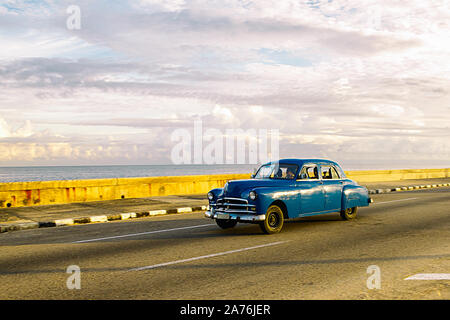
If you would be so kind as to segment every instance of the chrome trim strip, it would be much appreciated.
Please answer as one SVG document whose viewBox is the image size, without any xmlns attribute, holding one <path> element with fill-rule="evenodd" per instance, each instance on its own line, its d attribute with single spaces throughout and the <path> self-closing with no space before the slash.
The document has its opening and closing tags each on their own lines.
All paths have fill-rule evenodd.
<svg viewBox="0 0 450 320">
<path fill-rule="evenodd" d="M 216 209 L 215 212 L 224 213 L 239 213 L 246 214 L 250 213 L 249 211 L 245 210 L 240 210 L 224 209 Z"/>
<path fill-rule="evenodd" d="M 242 204 L 226 203 L 221 203 L 217 204 L 217 203 L 215 204 L 211 204 L 212 207 L 223 206 L 230 206 L 247 207 L 256 207 L 256 205 L 246 204 Z"/>
<path fill-rule="evenodd" d="M 248 203 L 248 200 L 247 199 L 239 198 L 235 198 L 225 197 L 222 199 L 229 200 L 236 200 L 241 201 L 247 203 Z"/>
<path fill-rule="evenodd" d="M 246 214 L 248 215 L 230 216 L 231 221 L 232 220 L 237 220 L 237 217 L 239 217 L 239 220 L 248 221 L 264 221 L 265 219 L 265 215 L 250 215 Z"/>
<path fill-rule="evenodd" d="M 255 205 L 247 204 L 240 204 L 228 203 L 224 203 L 220 205 L 225 206 L 234 206 L 249 207 L 255 207 Z"/>
<path fill-rule="evenodd" d="M 238 217 L 240 221 L 264 221 L 265 219 L 265 214 L 260 215 L 242 214 L 238 214 L 230 213 L 230 219 L 233 220 L 238 220 Z M 205 217 L 209 218 L 214 219 L 216 218 L 214 214 L 209 211 L 206 211 L 205 213 Z"/>
</svg>

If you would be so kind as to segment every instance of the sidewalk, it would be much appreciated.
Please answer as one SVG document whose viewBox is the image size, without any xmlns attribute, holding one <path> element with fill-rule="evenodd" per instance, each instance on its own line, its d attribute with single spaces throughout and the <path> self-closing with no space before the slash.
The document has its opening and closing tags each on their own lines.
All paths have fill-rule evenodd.
<svg viewBox="0 0 450 320">
<path fill-rule="evenodd" d="M 172 196 L 131 199 L 125 199 L 53 205 L 11 208 L 0 208 L 0 233 L 10 231 L 34 228 L 47 227 L 97 222 L 104 222 L 116 220 L 121 220 L 166 214 L 200 211 L 205 210 L 208 203 L 205 193 L 198 195 Z M 371 194 L 375 193 L 396 192 L 395 188 L 407 187 L 430 186 L 436 186 L 450 183 L 450 178 L 444 178 L 440 179 L 412 180 L 371 183 L 361 184 L 368 188 Z"/>
<path fill-rule="evenodd" d="M 189 212 L 206 210 L 208 203 L 205 194 L 199 195 L 172 196 L 130 199 L 124 199 L 78 203 L 27 207 L 9 208 L 0 208 L 0 233 L 10 231 L 44 227 L 49 227 L 76 224 L 130 219 L 156 215 Z"/>
</svg>

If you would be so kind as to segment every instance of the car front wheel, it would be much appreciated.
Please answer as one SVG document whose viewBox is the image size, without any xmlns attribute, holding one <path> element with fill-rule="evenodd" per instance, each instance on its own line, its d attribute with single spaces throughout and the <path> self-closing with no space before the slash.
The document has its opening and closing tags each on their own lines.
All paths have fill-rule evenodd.
<svg viewBox="0 0 450 320">
<path fill-rule="evenodd" d="M 268 209 L 265 216 L 265 220 L 264 221 L 260 223 L 261 230 L 265 233 L 268 234 L 272 234 L 280 232 L 283 226 L 284 220 L 283 212 L 281 208 L 276 205 L 271 205 Z"/>
<path fill-rule="evenodd" d="M 357 207 L 352 207 L 354 208 L 347 208 L 346 210 L 342 210 L 340 214 L 343 221 L 344 220 L 351 220 L 356 218 L 357 214 Z"/>
</svg>

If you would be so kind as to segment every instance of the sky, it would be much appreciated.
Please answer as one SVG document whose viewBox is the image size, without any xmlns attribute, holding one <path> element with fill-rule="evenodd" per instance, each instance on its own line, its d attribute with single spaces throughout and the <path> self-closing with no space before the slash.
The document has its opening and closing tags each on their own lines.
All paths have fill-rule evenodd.
<svg viewBox="0 0 450 320">
<path fill-rule="evenodd" d="M 203 128 L 212 128 L 224 133 L 228 129 L 275 129 L 279 131 L 279 153 L 282 158 L 326 158 L 334 160 L 351 169 L 449 168 L 450 162 L 450 0 L 394 0 L 312 0 L 306 1 L 190 0 L 86 0 L 76 1 L 0 0 L 0 166 L 148 164 L 171 164 L 172 133 L 177 129 L 193 130 L 195 121 L 202 121 Z M 80 9 L 80 28 L 70 28 L 68 21 L 73 17 L 72 4 Z"/>
</svg>

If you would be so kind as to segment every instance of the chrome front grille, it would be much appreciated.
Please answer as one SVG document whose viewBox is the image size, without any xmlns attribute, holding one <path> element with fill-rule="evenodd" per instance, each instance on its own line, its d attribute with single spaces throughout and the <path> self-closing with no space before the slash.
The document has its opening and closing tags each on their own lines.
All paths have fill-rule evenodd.
<svg viewBox="0 0 450 320">
<path fill-rule="evenodd" d="M 233 213 L 256 213 L 256 206 L 248 203 L 248 200 L 240 198 L 235 198 L 226 197 L 217 199 L 216 203 L 210 205 L 216 212 Z"/>
</svg>

